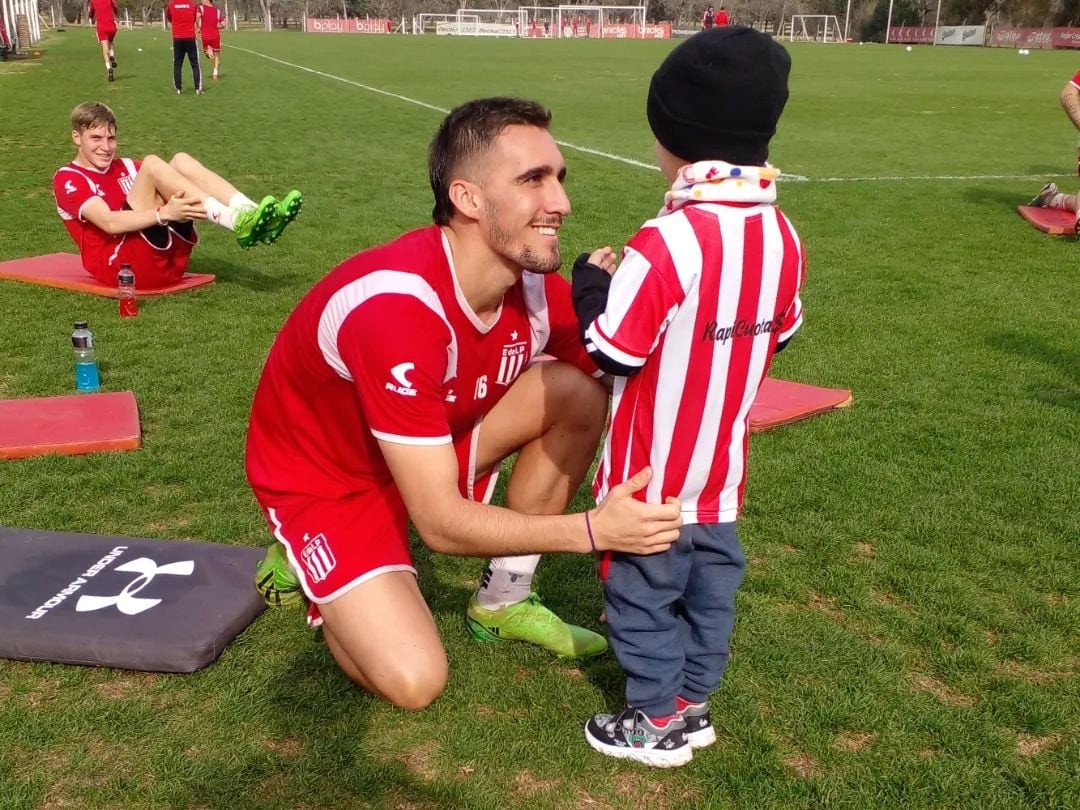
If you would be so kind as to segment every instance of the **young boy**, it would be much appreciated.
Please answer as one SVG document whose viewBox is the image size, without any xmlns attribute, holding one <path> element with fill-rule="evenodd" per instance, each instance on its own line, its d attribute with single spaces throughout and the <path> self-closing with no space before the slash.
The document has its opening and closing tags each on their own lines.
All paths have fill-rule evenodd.
<svg viewBox="0 0 1080 810">
<path fill-rule="evenodd" d="M 745 561 L 734 527 L 745 483 L 749 409 L 773 356 L 793 335 L 803 321 L 799 292 L 806 264 L 799 239 L 787 218 L 775 207 L 777 170 L 766 166 L 769 142 L 788 97 L 789 55 L 771 37 L 745 27 L 723 27 L 700 32 L 672 51 L 653 77 L 646 107 L 661 169 L 672 184 L 658 217 L 645 223 L 625 248 L 622 264 L 611 276 L 582 256 L 574 266 L 573 297 L 587 350 L 600 368 L 616 376 L 609 431 L 593 487 L 598 499 L 640 467 L 650 464 L 655 475 L 643 495 L 652 504 L 679 497 L 684 523 L 679 539 L 667 552 L 646 556 L 608 554 L 602 562 L 606 616 L 613 646 L 627 677 L 627 708 L 615 715 L 597 714 L 584 727 L 588 743 L 603 754 L 665 768 L 687 763 L 694 749 L 714 742 L 707 699 L 718 686 L 728 660 L 728 640 L 734 623 L 734 594 L 743 577 Z"/>
</svg>

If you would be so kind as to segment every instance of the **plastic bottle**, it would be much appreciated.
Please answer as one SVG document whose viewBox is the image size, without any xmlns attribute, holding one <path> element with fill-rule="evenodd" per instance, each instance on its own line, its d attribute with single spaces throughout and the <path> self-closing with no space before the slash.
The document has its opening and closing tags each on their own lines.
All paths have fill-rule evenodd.
<svg viewBox="0 0 1080 810">
<path fill-rule="evenodd" d="M 98 391 L 100 387 L 100 380 L 93 340 L 93 336 L 86 321 L 79 321 L 74 323 L 74 330 L 72 334 L 72 343 L 75 356 L 75 377 L 76 389 L 81 392 L 91 392 Z"/>
<path fill-rule="evenodd" d="M 118 276 L 118 287 L 119 313 L 120 317 L 134 317 L 138 315 L 138 304 L 135 291 L 135 277 L 130 264 L 122 264 Z"/>
</svg>

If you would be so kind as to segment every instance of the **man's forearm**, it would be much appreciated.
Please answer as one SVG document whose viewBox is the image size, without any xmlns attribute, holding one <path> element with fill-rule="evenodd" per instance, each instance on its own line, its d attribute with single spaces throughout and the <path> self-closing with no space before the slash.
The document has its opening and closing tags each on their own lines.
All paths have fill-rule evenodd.
<svg viewBox="0 0 1080 810">
<path fill-rule="evenodd" d="M 1076 129 L 1080 131 L 1080 91 L 1070 83 L 1064 89 L 1061 94 L 1060 100 L 1063 108 Z"/>
<path fill-rule="evenodd" d="M 450 513 L 437 520 L 414 522 L 423 540 L 433 551 L 456 556 L 517 556 L 527 554 L 562 552 L 585 553 L 591 549 L 584 514 L 560 515 L 528 515 L 500 507 L 477 503 L 461 498 L 450 509 Z"/>
<path fill-rule="evenodd" d="M 99 221 L 89 220 L 110 235 L 116 235 L 135 232 L 159 224 L 158 217 L 162 215 L 152 209 L 146 210 L 133 210 L 111 211 Z M 162 216 L 162 222 L 166 221 Z"/>
</svg>

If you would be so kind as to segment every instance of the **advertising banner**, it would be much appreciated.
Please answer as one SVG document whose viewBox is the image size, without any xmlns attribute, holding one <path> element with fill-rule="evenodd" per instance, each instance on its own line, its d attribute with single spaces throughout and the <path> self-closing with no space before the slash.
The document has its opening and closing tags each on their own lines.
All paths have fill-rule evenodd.
<svg viewBox="0 0 1080 810">
<path fill-rule="evenodd" d="M 518 26 L 512 23 L 490 23 L 467 20 L 462 21 L 436 22 L 436 35 L 459 35 L 493 37 L 516 37 Z"/>
<path fill-rule="evenodd" d="M 934 41 L 934 26 L 905 26 L 903 27 L 891 27 L 889 30 L 889 39 L 890 43 L 925 44 L 932 44 Z"/>
<path fill-rule="evenodd" d="M 388 34 L 392 32 L 392 21 L 384 18 L 314 18 L 308 17 L 306 21 L 306 32 L 311 33 L 360 34 Z"/>
<path fill-rule="evenodd" d="M 1006 47 L 1032 49 L 1073 49 L 1080 48 L 1080 28 L 1061 27 L 1053 28 L 1023 28 L 1002 26 L 994 28 L 987 44 L 994 47 Z"/>
<path fill-rule="evenodd" d="M 986 28 L 983 24 L 976 26 L 938 26 L 934 44 L 957 46 L 984 46 L 986 37 Z"/>
</svg>

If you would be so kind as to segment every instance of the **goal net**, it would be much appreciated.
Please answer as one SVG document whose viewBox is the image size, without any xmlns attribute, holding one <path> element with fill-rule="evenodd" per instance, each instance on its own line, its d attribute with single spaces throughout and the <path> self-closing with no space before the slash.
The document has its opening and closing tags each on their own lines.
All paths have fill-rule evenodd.
<svg viewBox="0 0 1080 810">
<path fill-rule="evenodd" d="M 551 6 L 525 6 L 518 8 L 520 36 L 524 38 L 558 38 L 558 8 Z"/>
<path fill-rule="evenodd" d="M 446 35 L 478 35 L 480 21 L 478 16 L 471 14 L 464 14 L 460 12 L 450 14 L 438 13 L 420 13 L 413 18 L 412 25 L 412 34 L 423 34 L 432 33 Z"/>
<path fill-rule="evenodd" d="M 540 38 L 632 39 L 644 37 L 646 6 L 568 5 L 546 6 L 529 6 L 501 9 L 463 8 L 454 13 L 419 13 L 412 19 L 413 34 L 435 33 L 441 35 Z"/>
<path fill-rule="evenodd" d="M 440 35 L 502 37 L 517 37 L 521 18 L 517 9 L 495 9 L 463 8 L 454 13 L 420 13 L 414 19 L 413 34 L 433 33 Z"/>
<path fill-rule="evenodd" d="M 793 15 L 790 21 L 789 41 L 823 42 L 828 43 L 840 43 L 844 41 L 842 31 L 836 15 Z"/>
<path fill-rule="evenodd" d="M 602 39 L 607 38 L 630 39 L 643 37 L 643 30 L 645 22 L 645 6 L 560 5 L 555 8 L 556 16 L 556 36 L 564 38 L 579 38 Z"/>
</svg>

